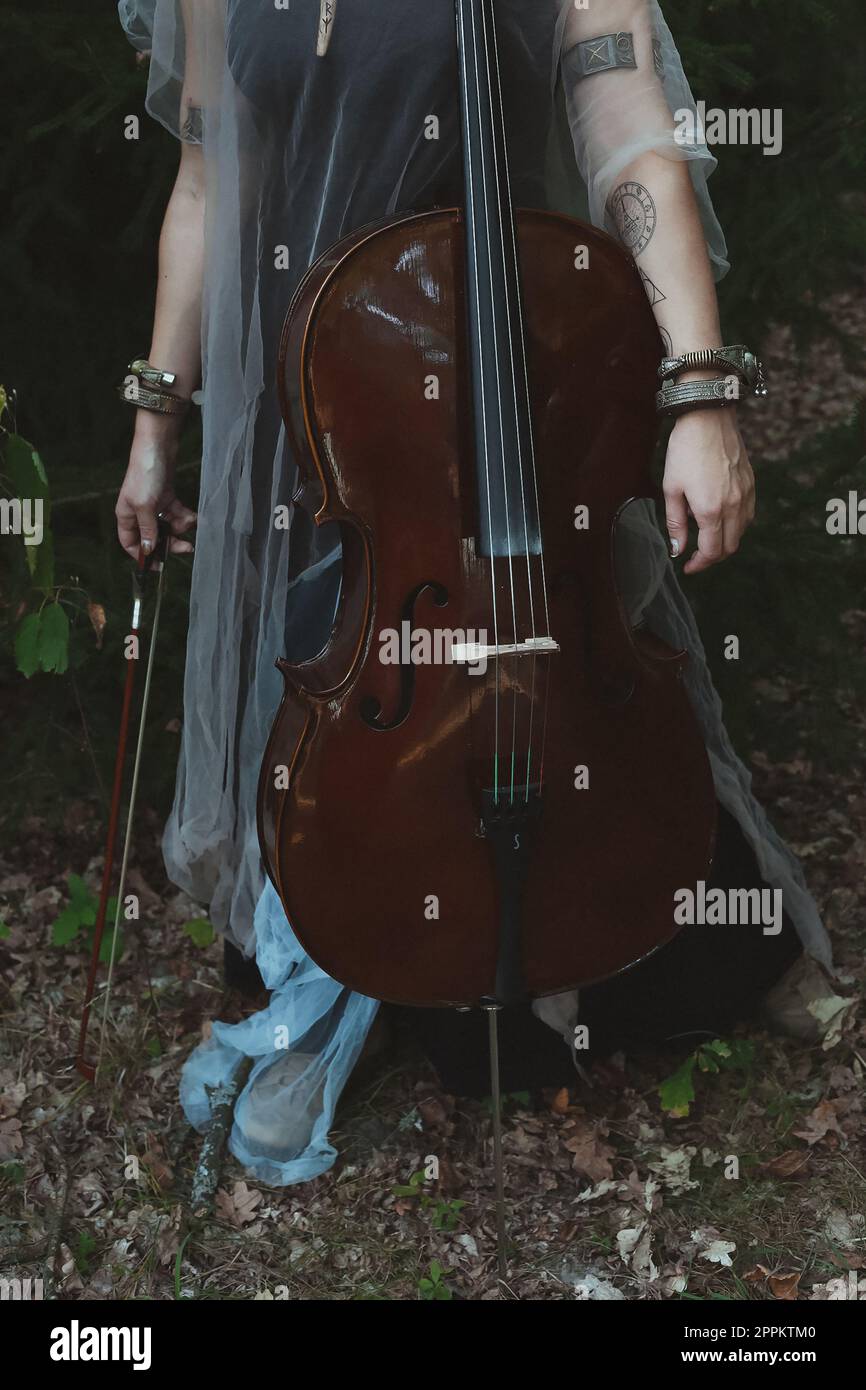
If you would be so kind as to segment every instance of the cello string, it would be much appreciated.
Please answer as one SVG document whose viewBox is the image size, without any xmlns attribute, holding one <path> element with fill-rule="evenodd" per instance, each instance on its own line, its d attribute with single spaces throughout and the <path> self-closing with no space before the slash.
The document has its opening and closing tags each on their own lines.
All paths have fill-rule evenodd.
<svg viewBox="0 0 866 1390">
<path fill-rule="evenodd" d="M 499 437 L 509 584 L 512 614 L 513 643 L 518 644 L 517 618 L 508 488 L 507 464 L 504 446 L 505 436 L 502 391 L 502 384 L 497 370 L 496 377 L 497 411 L 499 427 Z M 498 358 L 498 330 L 496 296 L 493 278 L 493 260 L 491 234 L 488 172 L 483 140 L 480 147 L 482 205 L 484 213 L 484 231 L 487 255 L 494 360 Z M 487 99 L 490 110 L 490 130 L 493 131 L 493 98 L 489 57 L 487 50 L 485 0 L 479 0 L 483 32 L 479 33 L 477 24 L 473 30 L 473 57 L 475 76 L 475 86 L 479 132 L 482 127 L 482 94 L 478 47 L 478 40 L 482 39 L 484 46 L 484 65 L 487 84 Z M 517 680 L 512 681 L 512 731 L 510 769 L 510 801 L 514 802 L 517 716 Z M 499 187 L 498 179 L 493 187 L 499 204 Z M 516 652 L 512 659 L 515 665 L 520 661 Z M 495 162 L 495 140 L 493 144 Z"/>
<path fill-rule="evenodd" d="M 549 605 L 542 524 L 531 412 L 527 424 L 528 442 L 540 560 L 540 573 L 546 631 L 547 638 L 551 638 Z M 543 781 L 543 770 L 549 696 L 549 673 L 550 662 L 549 657 L 545 665 L 545 682 L 544 713 L 539 758 L 539 787 Z M 529 410 L 530 396 L 524 323 L 522 314 L 518 314 L 518 326 L 524 382 L 525 398 Z M 532 746 L 532 733 L 535 702 L 535 658 L 533 658 L 532 691 L 530 710 L 530 726 L 529 749 L 527 755 L 527 800 L 530 785 L 529 768 Z M 515 266 L 519 265 L 515 219 L 512 215 L 511 223 L 512 245 Z M 505 175 L 509 205 L 513 208 L 509 168 L 506 160 Z M 498 51 L 494 49 L 497 65 L 497 76 L 499 76 Z M 521 485 L 523 482 L 523 475 L 521 470 Z M 535 632 L 533 618 L 533 637 Z"/>
<path fill-rule="evenodd" d="M 480 370 L 480 400 L 490 548 L 490 561 L 494 642 L 495 690 L 494 699 L 494 759 L 493 764 L 494 804 L 498 806 L 499 798 L 500 666 L 498 616 L 496 586 L 496 561 L 493 529 L 486 391 L 484 372 Z M 477 229 L 475 187 L 473 172 L 471 142 L 468 136 L 469 124 L 468 53 L 466 45 L 465 7 L 469 0 L 458 0 L 458 33 L 462 52 L 461 75 L 461 96 L 467 136 L 466 143 L 466 172 L 467 222 L 473 228 L 471 273 L 474 281 L 476 306 L 480 301 L 480 280 L 476 239 Z M 480 356 L 480 323 L 475 326 L 478 331 Z M 477 54 L 475 60 L 477 86 Z"/>
<path fill-rule="evenodd" d="M 530 623 L 535 636 L 533 597 L 529 559 L 528 527 L 525 501 L 520 423 L 517 398 L 513 327 L 513 305 L 510 293 L 502 210 L 503 187 L 495 128 L 494 92 L 499 89 L 501 114 L 501 90 L 494 18 L 491 7 L 488 33 L 488 0 L 479 0 L 487 93 L 493 162 L 493 185 L 497 211 L 505 309 L 505 327 L 508 346 L 514 413 L 514 438 L 516 443 L 529 587 Z M 501 380 L 497 371 L 497 392 L 503 480 L 503 491 L 508 552 L 514 642 L 516 647 L 520 642 L 515 591 L 508 474 L 505 447 L 505 429 Z M 520 654 L 515 652 L 513 656 L 512 719 L 510 800 L 514 804 L 517 751 L 518 702 Z M 486 173 L 482 176 L 485 199 L 485 219 L 491 290 L 491 305 L 494 319 L 493 332 L 494 343 L 498 345 L 488 191 Z M 479 126 L 481 121 L 481 83 L 476 83 L 479 106 Z M 507 155 L 504 160 L 507 181 Z"/>
<path fill-rule="evenodd" d="M 528 375 L 526 360 L 515 215 L 512 198 L 507 149 L 503 147 L 504 189 L 511 234 L 511 248 L 516 304 L 512 304 L 506 271 L 504 284 L 508 332 L 509 357 L 514 405 L 515 428 L 525 548 L 526 570 L 531 635 L 533 639 L 537 636 L 534 586 L 529 538 L 522 436 L 518 404 L 517 367 L 513 326 L 516 311 L 522 361 L 524 397 L 527 410 L 526 424 L 534 482 L 536 521 L 546 622 L 549 636 L 549 622 L 544 561 L 533 444 Z M 501 98 L 502 86 L 494 13 L 490 10 L 492 41 L 487 37 L 487 5 L 481 0 L 488 68 L 490 93 L 491 125 L 493 120 L 493 79 L 489 69 L 491 56 L 495 68 L 496 86 Z M 537 655 L 533 652 L 529 701 L 529 726 L 526 757 L 525 800 L 529 798 L 536 687 Z M 494 141 L 498 205 L 502 209 L 502 179 Z M 505 230 L 504 219 L 500 215 L 499 224 L 503 268 L 506 264 Z M 515 763 L 517 681 L 515 680 L 512 767 Z M 519 667 L 520 656 L 515 656 L 515 667 Z M 503 111 L 503 142 L 505 140 Z"/>
</svg>

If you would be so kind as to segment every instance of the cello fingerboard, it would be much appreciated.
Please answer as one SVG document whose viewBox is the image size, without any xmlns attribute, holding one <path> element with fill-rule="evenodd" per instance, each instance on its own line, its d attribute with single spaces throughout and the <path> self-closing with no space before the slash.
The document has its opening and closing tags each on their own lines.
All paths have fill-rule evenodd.
<svg viewBox="0 0 866 1390">
<path fill-rule="evenodd" d="M 456 0 L 466 216 L 466 280 L 479 528 L 477 553 L 492 557 L 540 554 L 541 542 L 530 417 L 517 242 L 509 181 L 503 110 L 492 0 Z"/>
</svg>

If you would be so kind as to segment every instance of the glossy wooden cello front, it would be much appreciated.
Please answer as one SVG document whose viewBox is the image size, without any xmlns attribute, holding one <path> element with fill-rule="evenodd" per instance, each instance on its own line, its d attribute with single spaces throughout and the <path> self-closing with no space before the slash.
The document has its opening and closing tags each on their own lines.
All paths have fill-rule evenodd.
<svg viewBox="0 0 866 1390">
<path fill-rule="evenodd" d="M 648 632 L 631 630 L 616 587 L 613 546 L 617 516 L 631 499 L 653 494 L 648 471 L 655 440 L 654 388 L 662 344 L 631 257 L 603 232 L 558 214 L 511 209 L 492 0 L 457 0 L 466 207 L 401 217 L 347 237 L 310 268 L 286 319 L 280 354 L 280 396 L 305 483 L 298 499 L 321 524 L 341 527 L 343 592 L 331 639 L 315 660 L 282 667 L 286 692 L 262 763 L 258 825 L 264 860 L 299 939 L 328 974 L 368 996 L 417 1005 L 504 1003 L 570 988 L 622 970 L 674 935 L 674 892 L 706 875 L 712 852 L 715 801 L 706 752 L 681 679 L 685 658 Z"/>
</svg>

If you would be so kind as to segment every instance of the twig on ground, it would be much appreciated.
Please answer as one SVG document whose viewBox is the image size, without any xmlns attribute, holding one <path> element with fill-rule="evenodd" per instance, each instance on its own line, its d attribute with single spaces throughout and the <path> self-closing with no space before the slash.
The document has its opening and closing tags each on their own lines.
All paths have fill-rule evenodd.
<svg viewBox="0 0 866 1390">
<path fill-rule="evenodd" d="M 199 1218 L 209 1214 L 212 1209 L 220 1175 L 223 1152 L 233 1118 L 235 1103 L 245 1084 L 252 1066 L 252 1058 L 244 1058 L 238 1065 L 229 1082 L 220 1087 L 208 1088 L 213 1107 L 211 1124 L 205 1134 L 199 1159 L 193 1180 L 190 1197 L 190 1209 L 194 1217 Z"/>
</svg>

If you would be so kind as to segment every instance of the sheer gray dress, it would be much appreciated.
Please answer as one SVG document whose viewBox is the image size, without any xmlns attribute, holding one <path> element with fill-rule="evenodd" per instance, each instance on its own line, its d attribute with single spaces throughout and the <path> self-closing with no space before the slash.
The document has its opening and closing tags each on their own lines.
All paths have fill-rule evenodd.
<svg viewBox="0 0 866 1390">
<path fill-rule="evenodd" d="M 319 0 L 119 0 L 120 20 L 135 47 L 150 53 L 147 110 L 181 138 L 202 140 L 207 182 L 201 397 L 204 445 L 185 682 L 185 715 L 176 797 L 163 845 L 171 878 L 207 907 L 215 925 L 256 959 L 273 993 L 269 1010 L 234 1028 L 219 1024 L 185 1069 L 181 1098 L 194 1124 L 208 1122 L 206 1086 L 224 1079 L 243 1053 L 259 1058 L 236 1114 L 232 1150 L 264 1180 L 287 1183 L 312 1176 L 334 1160 L 327 1136 L 334 1105 L 378 1006 L 329 981 L 301 950 L 262 871 L 254 820 L 259 764 L 281 690 L 275 657 L 314 655 L 328 630 L 339 587 L 340 554 L 330 528 L 315 530 L 299 512 L 287 532 L 274 526 L 276 510 L 290 500 L 295 476 L 279 417 L 274 380 L 278 332 L 294 288 L 309 264 L 345 232 L 392 213 L 461 201 L 453 0 L 339 0 L 327 56 L 316 57 Z M 638 66 L 573 86 L 559 83 L 561 58 L 574 42 L 571 0 L 497 0 L 513 188 L 518 202 L 576 213 L 604 226 L 604 204 L 619 170 L 643 149 L 688 162 L 715 275 L 727 270 L 724 240 L 705 187 L 716 161 L 699 136 L 684 144 L 675 134 L 675 113 L 696 109 L 672 38 L 656 0 L 628 0 Z M 749 774 L 731 749 L 690 609 L 678 586 L 650 505 L 638 504 L 627 512 L 619 547 L 620 577 L 630 614 L 690 653 L 689 690 L 706 736 L 719 800 L 738 821 L 768 883 L 783 888 L 785 906 L 808 950 L 829 960 L 826 937 L 800 871 L 751 794 Z M 569 1034 L 577 1002 L 572 995 L 536 1005 L 540 1017 Z M 202 110 L 200 131 L 188 119 L 192 107 Z"/>
</svg>

